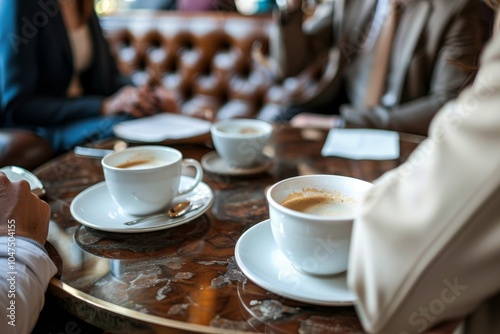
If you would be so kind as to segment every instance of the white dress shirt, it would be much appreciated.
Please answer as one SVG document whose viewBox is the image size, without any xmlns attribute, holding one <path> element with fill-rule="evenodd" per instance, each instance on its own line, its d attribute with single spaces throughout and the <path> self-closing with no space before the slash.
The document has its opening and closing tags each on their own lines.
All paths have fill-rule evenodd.
<svg viewBox="0 0 500 334">
<path fill-rule="evenodd" d="M 0 333 L 4 334 L 13 333 L 30 333 L 37 322 L 39 314 L 43 307 L 45 294 L 49 281 L 57 273 L 57 268 L 47 254 L 41 245 L 34 241 L 27 238 L 0 236 Z"/>
</svg>

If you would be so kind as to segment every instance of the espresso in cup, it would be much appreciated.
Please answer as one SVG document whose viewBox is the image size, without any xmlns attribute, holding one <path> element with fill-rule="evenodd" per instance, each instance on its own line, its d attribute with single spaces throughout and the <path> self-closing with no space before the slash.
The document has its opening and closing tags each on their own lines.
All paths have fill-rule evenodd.
<svg viewBox="0 0 500 334">
<path fill-rule="evenodd" d="M 371 185 L 367 182 L 353 178 L 333 175 L 305 175 L 282 180 L 270 187 L 266 194 L 269 205 L 270 224 L 274 240 L 279 249 L 287 258 L 296 270 L 305 274 L 323 276 L 339 274 L 347 270 L 347 266 L 350 244 L 352 226 L 362 198 Z"/>
<path fill-rule="evenodd" d="M 221 126 L 219 129 L 221 132 L 229 134 L 258 134 L 262 132 L 259 128 L 255 127 L 249 126 L 236 127 L 230 123 L 229 123 L 225 126 Z"/>
<path fill-rule="evenodd" d="M 252 127 L 244 127 L 240 129 L 239 128 L 239 133 L 244 134 L 257 134 L 261 132 L 258 128 Z"/>
<path fill-rule="evenodd" d="M 138 169 L 146 169 L 155 166 L 160 166 L 166 162 L 155 160 L 154 158 L 150 158 L 148 159 L 132 159 L 129 161 L 124 162 L 116 166 L 117 168 Z"/>
<path fill-rule="evenodd" d="M 300 192 L 291 194 L 283 201 L 281 203 L 284 207 L 303 213 L 317 215 L 327 217 L 351 216 L 356 213 L 358 202 L 350 197 L 344 196 L 337 191 L 332 192 L 322 191 L 315 189 L 306 189 Z"/>
</svg>

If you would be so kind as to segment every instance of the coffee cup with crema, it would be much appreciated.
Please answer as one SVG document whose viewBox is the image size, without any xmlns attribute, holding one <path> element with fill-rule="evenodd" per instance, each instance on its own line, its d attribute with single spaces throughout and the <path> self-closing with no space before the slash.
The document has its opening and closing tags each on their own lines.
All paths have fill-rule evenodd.
<svg viewBox="0 0 500 334">
<path fill-rule="evenodd" d="M 126 212 L 131 215 L 141 216 L 157 212 L 170 206 L 176 196 L 186 194 L 194 190 L 201 181 L 203 176 L 203 170 L 199 162 L 193 159 L 184 159 L 181 152 L 173 148 L 156 145 L 138 146 L 129 148 L 109 154 L 102 159 L 102 163 L 106 184 L 109 192 L 114 201 Z M 194 180 L 184 189 L 179 189 L 180 181 L 183 169 L 192 167 L 197 171 Z"/>
<path fill-rule="evenodd" d="M 266 195 L 269 206 L 270 221 L 273 237 L 279 249 L 298 271 L 309 275 L 324 276 L 339 274 L 347 270 L 351 233 L 354 219 L 359 209 L 360 203 L 365 193 L 372 185 L 368 182 L 353 178 L 333 175 L 307 175 L 294 177 L 280 181 L 269 188 Z"/>
<path fill-rule="evenodd" d="M 217 153 L 225 162 L 228 166 L 244 168 L 253 166 L 263 161 L 263 150 L 265 146 L 269 141 L 272 133 L 272 125 L 264 121 L 256 119 L 230 119 L 219 121 L 211 126 L 211 134 L 213 143 Z"/>
</svg>

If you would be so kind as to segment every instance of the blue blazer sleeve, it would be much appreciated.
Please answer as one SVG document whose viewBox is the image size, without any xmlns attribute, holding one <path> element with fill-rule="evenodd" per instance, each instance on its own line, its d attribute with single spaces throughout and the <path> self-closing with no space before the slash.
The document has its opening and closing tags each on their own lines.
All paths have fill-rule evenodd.
<svg viewBox="0 0 500 334">
<path fill-rule="evenodd" d="M 24 0 L 0 0 L 0 93 L 2 117 L 5 124 L 9 126 L 23 125 L 46 126 L 53 126 L 99 115 L 103 99 L 112 94 L 129 82 L 120 75 L 103 35 L 96 14 L 92 16 L 89 22 L 93 48 L 93 63 L 90 69 L 81 75 L 81 79 L 84 95 L 77 98 L 68 98 L 66 94 L 73 72 L 73 60 L 70 45 L 63 20 L 57 2 Z"/>
</svg>

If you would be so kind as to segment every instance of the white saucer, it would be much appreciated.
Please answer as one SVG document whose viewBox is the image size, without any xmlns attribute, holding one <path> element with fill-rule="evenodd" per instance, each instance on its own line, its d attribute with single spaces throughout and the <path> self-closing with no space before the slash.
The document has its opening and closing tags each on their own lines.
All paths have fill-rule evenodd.
<svg viewBox="0 0 500 334">
<path fill-rule="evenodd" d="M 38 189 L 39 193 L 38 194 L 39 196 L 45 194 L 45 191 L 42 182 L 34 174 L 27 170 L 23 168 L 16 166 L 5 166 L 0 169 L 7 177 L 11 182 L 15 182 L 21 180 L 26 180 L 30 185 L 31 190 Z"/>
<path fill-rule="evenodd" d="M 176 197 L 173 204 L 180 202 L 187 199 L 194 203 L 202 202 L 203 206 L 187 213 L 183 216 L 178 218 L 171 218 L 166 216 L 149 220 L 134 226 L 129 226 L 123 225 L 124 222 L 138 218 L 128 214 L 120 207 L 116 204 L 109 193 L 105 182 L 101 182 L 79 193 L 73 200 L 70 207 L 71 214 L 77 221 L 86 226 L 99 230 L 111 232 L 130 233 L 147 232 L 166 229 L 184 224 L 200 216 L 208 210 L 214 200 L 214 196 L 210 187 L 206 184 L 202 182 L 191 192 L 185 195 Z M 182 190 L 195 180 L 187 176 L 182 176 L 180 181 Z"/>
<path fill-rule="evenodd" d="M 257 174 L 262 173 L 268 170 L 272 163 L 271 159 L 265 156 L 263 161 L 259 164 L 249 167 L 235 167 L 228 164 L 218 155 L 216 151 L 212 151 L 204 155 L 201 160 L 201 164 L 206 171 L 216 174 L 236 176 L 240 176 Z"/>
<path fill-rule="evenodd" d="M 352 306 L 355 300 L 355 295 L 347 289 L 346 278 L 346 273 L 326 278 L 309 276 L 296 271 L 276 245 L 273 238 L 269 220 L 265 220 L 247 230 L 238 240 L 235 249 L 235 257 L 238 265 L 244 274 L 251 280 L 261 287 L 283 297 L 306 303 L 328 306 Z"/>
<path fill-rule="evenodd" d="M 179 114 L 169 113 L 160 113 L 153 116 L 144 117 L 137 119 L 124 121 L 114 126 L 113 129 L 115 135 L 130 142 L 147 143 L 152 143 L 161 142 L 169 140 L 183 140 L 192 139 L 196 137 L 210 133 L 211 122 L 201 119 Z"/>
</svg>

